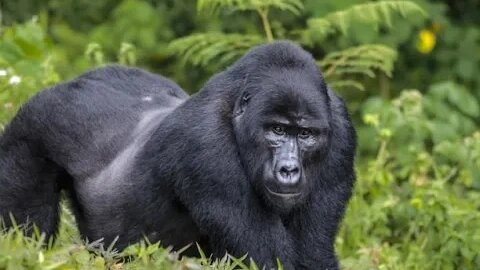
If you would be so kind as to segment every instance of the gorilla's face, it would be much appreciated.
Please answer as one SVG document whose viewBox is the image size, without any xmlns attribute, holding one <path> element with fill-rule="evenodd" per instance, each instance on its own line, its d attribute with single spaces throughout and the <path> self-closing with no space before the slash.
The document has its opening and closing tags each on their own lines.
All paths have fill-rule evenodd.
<svg viewBox="0 0 480 270">
<path fill-rule="evenodd" d="M 273 76 L 267 79 L 254 89 L 247 89 L 236 103 L 235 110 L 234 126 L 239 149 L 244 167 L 257 192 L 264 198 L 268 205 L 281 212 L 287 212 L 304 201 L 308 196 L 315 180 L 309 177 L 313 168 L 318 168 L 318 163 L 322 161 L 327 152 L 330 134 L 328 105 L 326 96 L 300 74 L 292 73 L 287 76 Z"/>
</svg>

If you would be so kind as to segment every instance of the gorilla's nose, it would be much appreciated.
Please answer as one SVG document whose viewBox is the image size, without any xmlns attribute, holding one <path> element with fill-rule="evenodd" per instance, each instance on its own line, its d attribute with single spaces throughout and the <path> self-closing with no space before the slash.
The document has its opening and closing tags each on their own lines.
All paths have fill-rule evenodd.
<svg viewBox="0 0 480 270">
<path fill-rule="evenodd" d="M 299 165 L 297 161 L 289 160 L 288 161 L 284 161 L 279 163 L 278 165 L 277 180 L 281 182 L 282 184 L 293 185 L 299 182 L 300 176 L 300 169 Z"/>
</svg>

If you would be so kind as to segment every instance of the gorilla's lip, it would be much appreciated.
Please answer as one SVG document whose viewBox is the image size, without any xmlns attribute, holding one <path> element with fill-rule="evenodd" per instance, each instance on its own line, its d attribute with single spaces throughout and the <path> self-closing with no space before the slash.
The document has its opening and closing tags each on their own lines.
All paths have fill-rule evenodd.
<svg viewBox="0 0 480 270">
<path fill-rule="evenodd" d="M 296 197 L 301 195 L 301 192 L 289 193 L 281 193 L 272 191 L 268 186 L 265 186 L 265 187 L 270 194 L 280 197 L 285 198 L 289 198 Z"/>
</svg>

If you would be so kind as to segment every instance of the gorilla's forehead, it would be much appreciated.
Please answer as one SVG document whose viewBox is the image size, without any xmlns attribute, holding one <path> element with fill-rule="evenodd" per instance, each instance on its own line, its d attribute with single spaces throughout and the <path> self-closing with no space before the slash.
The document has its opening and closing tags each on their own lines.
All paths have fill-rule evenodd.
<svg viewBox="0 0 480 270">
<path fill-rule="evenodd" d="M 319 74 L 316 76 L 308 75 L 298 70 L 292 70 L 284 69 L 280 70 L 272 71 L 262 79 L 258 91 L 258 98 L 264 104 L 263 109 L 264 113 L 288 114 L 292 114 L 308 116 L 315 118 L 325 116 L 328 112 L 328 106 L 326 90 Z"/>
<path fill-rule="evenodd" d="M 298 87 L 294 88 L 283 86 L 279 86 L 274 89 L 270 89 L 258 95 L 258 102 L 256 107 L 259 111 L 259 113 L 264 120 L 278 122 L 287 121 L 291 124 L 295 123 L 301 126 L 314 126 L 322 128 L 328 128 L 329 115 L 328 110 L 328 104 L 325 96 L 322 95 L 321 91 L 311 88 L 306 88 Z"/>
</svg>

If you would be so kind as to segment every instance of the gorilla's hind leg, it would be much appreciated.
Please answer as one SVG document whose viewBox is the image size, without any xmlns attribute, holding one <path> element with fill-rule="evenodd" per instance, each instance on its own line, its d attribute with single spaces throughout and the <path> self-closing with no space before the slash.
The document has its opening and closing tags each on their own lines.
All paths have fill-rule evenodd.
<svg viewBox="0 0 480 270">
<path fill-rule="evenodd" d="M 8 227 L 12 225 L 10 214 L 12 214 L 17 224 L 28 224 L 26 228 L 27 233 L 32 233 L 32 224 L 35 224 L 41 232 L 45 233 L 48 238 L 56 232 L 59 215 L 59 203 L 60 189 L 57 183 L 58 178 L 62 171 L 52 162 L 38 154 L 36 148 L 21 140 L 11 140 L 7 143 L 5 138 L 0 138 L 0 217 L 6 225 Z"/>
</svg>

